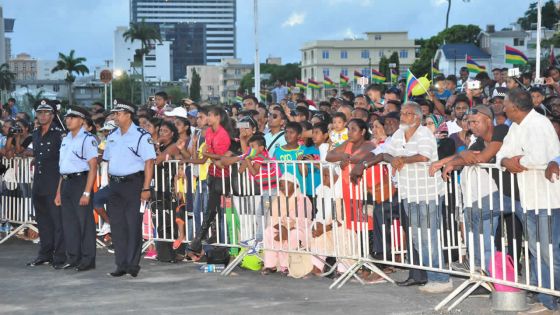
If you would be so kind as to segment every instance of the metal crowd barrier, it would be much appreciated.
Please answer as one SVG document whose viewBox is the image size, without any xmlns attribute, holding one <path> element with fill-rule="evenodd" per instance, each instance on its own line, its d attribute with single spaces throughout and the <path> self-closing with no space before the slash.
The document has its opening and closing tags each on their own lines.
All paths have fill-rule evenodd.
<svg viewBox="0 0 560 315">
<path fill-rule="evenodd" d="M 0 224 L 18 225 L 15 229 L 11 231 L 0 240 L 0 245 L 26 228 L 37 231 L 31 196 L 32 178 L 32 158 L 11 158 L 13 159 L 2 158 L 1 163 L 6 169 L 3 175 L 0 190 Z"/>
</svg>

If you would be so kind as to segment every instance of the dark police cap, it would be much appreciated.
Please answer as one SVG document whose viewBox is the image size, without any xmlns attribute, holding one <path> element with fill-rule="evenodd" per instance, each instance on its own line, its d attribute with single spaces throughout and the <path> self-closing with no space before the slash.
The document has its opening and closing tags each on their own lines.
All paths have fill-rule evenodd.
<svg viewBox="0 0 560 315">
<path fill-rule="evenodd" d="M 86 119 L 90 117 L 90 115 L 88 111 L 85 108 L 77 106 L 71 106 L 68 110 L 65 115 L 65 117 L 78 117 L 84 119 Z"/>
<path fill-rule="evenodd" d="M 129 102 L 125 100 L 121 99 L 114 99 L 113 103 L 113 107 L 110 112 L 120 112 L 125 111 L 129 112 L 133 114 L 136 112 L 137 108 L 136 106 Z"/>
<path fill-rule="evenodd" d="M 35 110 L 36 111 L 48 111 L 55 112 L 56 110 L 56 106 L 54 106 L 50 100 L 46 99 L 41 99 L 36 103 Z"/>
</svg>

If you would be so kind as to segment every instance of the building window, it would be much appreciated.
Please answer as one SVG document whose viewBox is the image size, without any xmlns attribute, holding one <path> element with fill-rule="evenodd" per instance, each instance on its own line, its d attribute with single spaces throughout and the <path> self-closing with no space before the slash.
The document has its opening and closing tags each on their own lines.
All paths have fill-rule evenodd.
<svg viewBox="0 0 560 315">
<path fill-rule="evenodd" d="M 307 58 L 307 52 L 304 52 L 304 58 L 303 56 L 304 62 L 305 62 Z"/>
<path fill-rule="evenodd" d="M 374 38 L 374 40 L 381 40 L 382 38 L 382 36 L 380 35 L 375 35 Z"/>
<path fill-rule="evenodd" d="M 314 58 L 314 52 L 312 49 L 311 53 L 311 57 L 310 55 L 312 61 Z"/>
<path fill-rule="evenodd" d="M 235 75 L 240 75 L 241 73 L 241 69 L 235 69 L 234 72 L 235 70 Z"/>
<path fill-rule="evenodd" d="M 408 51 L 406 50 L 400 50 L 399 55 L 400 58 L 408 58 Z"/>
<path fill-rule="evenodd" d="M 524 46 L 524 39 L 520 38 L 514 38 L 514 46 Z"/>
<path fill-rule="evenodd" d="M 311 78 L 314 78 L 315 76 L 314 72 L 314 68 L 312 68 L 311 71 Z"/>
<path fill-rule="evenodd" d="M 380 58 L 384 56 L 384 50 L 379 50 L 378 55 Z"/>
<path fill-rule="evenodd" d="M 348 76 L 348 69 L 346 68 L 342 68 L 341 70 L 341 74 L 345 76 Z"/>
<path fill-rule="evenodd" d="M 329 59 L 329 52 L 328 50 L 324 50 L 323 49 L 322 54 L 323 59 Z"/>
<path fill-rule="evenodd" d="M 362 76 L 367 77 L 371 76 L 369 75 L 370 69 L 368 68 L 362 68 L 361 72 Z"/>
<path fill-rule="evenodd" d="M 60 86 L 58 84 L 54 84 L 56 85 L 53 85 L 53 91 L 55 92 L 59 92 L 60 90 Z"/>
<path fill-rule="evenodd" d="M 348 57 L 348 52 L 346 50 L 342 50 L 340 53 L 340 58 L 343 59 L 347 59 Z"/>
<path fill-rule="evenodd" d="M 328 77 L 329 75 L 330 77 L 330 72 L 329 68 L 324 68 L 323 71 L 323 75 Z"/>
<path fill-rule="evenodd" d="M 307 69 L 304 69 L 303 74 L 303 78 L 301 79 L 305 79 L 307 76 Z"/>
<path fill-rule="evenodd" d="M 370 55 L 369 50 L 362 50 L 361 53 L 361 58 L 364 59 L 369 59 Z"/>
</svg>

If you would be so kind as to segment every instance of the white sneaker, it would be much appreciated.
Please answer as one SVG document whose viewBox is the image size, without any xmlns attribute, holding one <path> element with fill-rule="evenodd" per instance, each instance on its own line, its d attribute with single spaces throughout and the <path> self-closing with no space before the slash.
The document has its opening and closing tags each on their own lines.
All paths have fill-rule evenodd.
<svg viewBox="0 0 560 315">
<path fill-rule="evenodd" d="M 555 315 L 559 313 L 558 311 L 554 312 L 556 311 L 551 310 L 546 307 L 541 303 L 537 303 L 532 306 L 529 310 L 516 313 L 519 315 Z"/>
<path fill-rule="evenodd" d="M 111 233 L 111 229 L 109 224 L 106 221 L 102 226 L 100 230 L 97 235 L 99 236 L 103 236 L 107 234 Z"/>
<path fill-rule="evenodd" d="M 453 289 L 453 283 L 451 278 L 448 282 L 429 282 L 425 284 L 425 285 L 418 288 L 421 292 L 426 293 L 442 293 L 451 292 Z"/>
</svg>

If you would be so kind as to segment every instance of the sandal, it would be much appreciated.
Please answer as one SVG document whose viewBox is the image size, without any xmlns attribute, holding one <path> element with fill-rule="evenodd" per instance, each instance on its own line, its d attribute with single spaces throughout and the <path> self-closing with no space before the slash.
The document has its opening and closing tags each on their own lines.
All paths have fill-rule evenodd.
<svg viewBox="0 0 560 315">
<path fill-rule="evenodd" d="M 173 247 L 172 245 L 173 250 L 177 250 L 182 244 L 183 240 L 181 239 L 176 239 L 173 243 Z"/>
<path fill-rule="evenodd" d="M 275 268 L 265 268 L 261 271 L 261 275 L 266 276 L 264 275 L 268 275 L 272 273 L 276 273 L 277 271 L 277 269 Z"/>
</svg>

